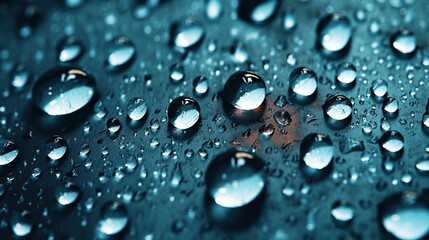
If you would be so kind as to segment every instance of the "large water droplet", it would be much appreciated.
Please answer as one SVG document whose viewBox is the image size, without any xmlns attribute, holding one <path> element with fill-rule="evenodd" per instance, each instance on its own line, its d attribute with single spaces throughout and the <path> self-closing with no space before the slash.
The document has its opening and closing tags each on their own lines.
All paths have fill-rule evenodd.
<svg viewBox="0 0 429 240">
<path fill-rule="evenodd" d="M 47 142 L 44 147 L 46 151 L 48 158 L 54 161 L 61 159 L 66 154 L 67 150 L 67 143 L 65 139 L 64 139 L 60 136 L 55 135 L 50 138 Z"/>
<path fill-rule="evenodd" d="M 342 128 L 346 126 L 350 123 L 352 114 L 352 106 L 351 102 L 348 98 L 343 95 L 335 95 L 328 98 L 325 102 L 323 106 L 324 116 L 325 114 L 325 119 L 328 125 L 335 128 Z"/>
<path fill-rule="evenodd" d="M 67 36 L 60 41 L 57 47 L 58 55 L 58 59 L 62 62 L 69 62 L 76 61 L 83 54 L 84 50 L 83 44 L 77 37 L 73 36 Z"/>
<path fill-rule="evenodd" d="M 179 129 L 184 130 L 188 129 L 194 126 L 200 119 L 200 107 L 197 101 L 189 97 L 182 96 L 175 99 L 169 104 L 168 111 L 168 115 L 169 121 L 174 127 Z"/>
<path fill-rule="evenodd" d="M 15 211 L 12 215 L 11 221 L 10 225 L 15 236 L 20 237 L 25 237 L 29 235 L 32 231 L 33 227 L 33 221 L 29 212 L 28 211 L 24 211 L 19 213 Z"/>
<path fill-rule="evenodd" d="M 15 160 L 17 157 L 19 152 L 18 147 L 13 141 L 8 140 L 1 138 L 0 139 L 0 166 L 8 164 Z"/>
<path fill-rule="evenodd" d="M 388 86 L 387 82 L 381 79 L 376 79 L 378 80 L 373 81 L 370 89 L 372 94 L 375 99 L 375 100 L 380 101 L 384 99 L 387 95 L 388 91 Z"/>
<path fill-rule="evenodd" d="M 378 209 L 379 218 L 384 229 L 390 234 L 399 239 L 427 239 L 429 232 L 429 200 L 421 194 L 421 196 L 414 192 L 404 192 L 400 193 L 394 194 L 379 202 Z"/>
<path fill-rule="evenodd" d="M 119 71 L 123 70 L 131 65 L 136 56 L 136 49 L 132 41 L 128 38 L 124 36 L 119 36 L 112 39 L 109 43 L 108 50 L 105 62 L 106 69 L 110 71 Z"/>
<path fill-rule="evenodd" d="M 262 105 L 265 99 L 266 92 L 266 88 L 264 80 L 260 76 L 253 72 L 247 71 L 238 71 L 231 75 L 228 79 L 224 86 L 222 94 L 224 100 L 229 104 L 234 107 L 238 109 L 245 110 L 252 110 L 257 108 Z"/>
<path fill-rule="evenodd" d="M 407 29 L 401 29 L 393 34 L 390 39 L 392 48 L 394 53 L 399 57 L 402 58 L 410 58 L 414 56 L 416 52 L 417 48 L 417 42 L 416 37 L 413 32 L 412 32 Z"/>
<path fill-rule="evenodd" d="M 346 62 L 339 65 L 336 70 L 336 85 L 344 89 L 350 89 L 354 87 L 356 83 L 357 71 L 356 67 L 353 64 Z"/>
<path fill-rule="evenodd" d="M 170 40 L 172 45 L 181 48 L 190 48 L 195 46 L 203 40 L 205 33 L 203 26 L 192 17 L 185 18 L 185 20 L 173 23 L 170 29 Z"/>
<path fill-rule="evenodd" d="M 289 88 L 293 96 L 296 100 L 303 101 L 308 101 L 311 97 L 315 95 L 318 86 L 316 73 L 312 70 L 308 68 L 304 67 L 299 67 L 294 69 L 291 73 L 289 77 Z"/>
<path fill-rule="evenodd" d="M 247 22 L 254 23 L 262 23 L 267 21 L 273 18 L 280 5 L 280 1 L 276 0 L 240 0 L 238 8 L 238 16 L 243 20 Z"/>
<path fill-rule="evenodd" d="M 300 154 L 302 159 L 307 166 L 311 168 L 320 170 L 326 168 L 331 162 L 334 155 L 334 149 L 333 144 L 331 140 L 327 135 L 311 133 L 306 136 L 302 141 L 300 148 Z"/>
<path fill-rule="evenodd" d="M 81 192 L 77 185 L 74 184 L 70 182 L 68 182 L 56 188 L 55 193 L 55 197 L 59 205 L 63 207 L 72 205 L 77 202 L 77 201 L 80 196 L 80 192 Z"/>
<path fill-rule="evenodd" d="M 214 200 L 217 205 L 227 208 L 235 208 L 242 207 L 254 201 L 260 196 L 266 184 L 265 179 L 264 165 L 261 159 L 254 155 L 244 150 L 230 150 L 215 157 L 209 165 L 207 169 L 205 179 L 207 192 Z"/>
<path fill-rule="evenodd" d="M 324 17 L 319 21 L 316 32 L 317 34 L 317 39 L 316 46 L 321 52 L 324 56 L 332 58 L 337 58 L 342 57 L 348 52 L 352 38 L 352 27 L 350 22 L 348 18 L 338 13 L 334 13 Z"/>
<path fill-rule="evenodd" d="M 35 104 L 46 113 L 49 115 L 54 116 L 70 114 L 79 110 L 88 104 L 92 99 L 95 93 L 95 79 L 84 70 L 76 67 L 66 66 L 59 66 L 61 67 L 56 67 L 44 73 L 38 80 L 34 86 L 32 95 Z"/>
<path fill-rule="evenodd" d="M 383 134 L 379 140 L 379 145 L 382 152 L 385 155 L 392 158 L 399 158 L 403 153 L 404 143 L 404 139 L 401 133 L 391 130 L 393 131 L 388 131 Z"/>
<path fill-rule="evenodd" d="M 147 103 L 144 99 L 137 97 L 136 97 L 129 100 L 127 106 L 127 114 L 130 119 L 136 121 L 138 121 L 144 118 L 147 112 L 148 108 Z"/>
<path fill-rule="evenodd" d="M 126 209 L 124 205 L 118 202 L 106 202 L 101 208 L 101 216 L 96 225 L 97 235 L 103 237 L 111 237 L 117 235 L 123 231 L 127 226 L 129 221 L 129 217 Z"/>
</svg>

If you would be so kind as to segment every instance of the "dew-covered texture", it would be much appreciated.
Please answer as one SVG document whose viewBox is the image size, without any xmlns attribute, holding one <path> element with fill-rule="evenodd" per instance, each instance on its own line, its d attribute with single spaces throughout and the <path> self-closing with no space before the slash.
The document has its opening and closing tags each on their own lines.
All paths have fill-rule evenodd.
<svg viewBox="0 0 429 240">
<path fill-rule="evenodd" d="M 265 1 L 189 0 L 109 0 L 101 1 L 79 0 L 23 1 L 0 0 L 0 195 L 0 239 L 24 236 L 34 239 L 91 239 L 112 236 L 125 239 L 387 239 L 393 235 L 414 237 L 406 232 L 391 230 L 400 224 L 413 225 L 413 218 L 426 220 L 429 186 L 429 109 L 427 105 L 429 89 L 429 6 L 425 0 L 370 0 L 366 1 L 316 0 Z M 249 223 L 238 230 L 224 218 L 224 224 L 214 221 L 205 203 L 207 196 L 206 172 L 209 165 L 220 154 L 237 147 L 244 148 L 264 162 L 265 178 L 259 213 L 246 212 Z M 67 111 L 51 112 L 54 117 L 43 112 L 34 93 L 49 93 L 49 88 L 33 91 L 36 81 L 45 73 L 66 61 L 70 61 L 74 69 L 83 69 L 93 77 L 93 94 L 82 103 L 72 102 Z M 264 102 L 255 109 L 236 109 L 225 102 L 222 93 L 229 77 L 239 71 L 252 71 L 263 79 L 265 85 Z M 322 18 L 338 13 L 350 21 L 352 34 L 346 51 L 332 58 L 318 48 L 317 27 Z M 303 172 L 300 150 L 303 138 L 312 133 L 327 135 L 332 142 L 333 156 L 324 177 L 311 179 L 312 173 Z M 198 121 L 183 122 L 186 129 L 172 127 L 168 112 L 170 103 L 182 95 L 191 98 L 199 104 Z M 303 92 L 317 90 L 310 101 L 293 101 L 289 76 L 299 67 L 314 70 L 317 86 Z M 340 127 L 330 127 L 322 107 L 330 96 L 345 96 L 351 103 L 350 120 Z M 111 59 L 122 60 L 109 65 L 106 60 L 115 47 L 116 37 L 125 37 L 132 47 Z M 83 51 L 68 50 L 62 59 L 59 49 L 68 35 L 78 40 Z M 419 199 L 418 206 L 402 203 L 397 194 L 411 192 Z M 403 223 L 395 221 L 396 206 L 412 206 Z M 266 2 L 278 5 L 277 9 L 254 7 Z M 252 5 L 242 15 L 236 11 L 247 2 Z M 420 225 L 418 237 L 427 232 L 427 225 Z M 255 22 L 251 14 L 256 8 L 260 13 Z M 351 67 L 339 67 L 351 63 L 356 70 L 345 72 Z M 340 81 L 351 86 L 340 86 L 337 79 L 341 72 Z"/>
</svg>

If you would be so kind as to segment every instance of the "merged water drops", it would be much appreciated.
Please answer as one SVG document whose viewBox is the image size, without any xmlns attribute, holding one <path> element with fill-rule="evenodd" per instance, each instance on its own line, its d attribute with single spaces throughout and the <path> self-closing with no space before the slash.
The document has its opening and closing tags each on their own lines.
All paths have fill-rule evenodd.
<svg viewBox="0 0 429 240">
<path fill-rule="evenodd" d="M 82 42 L 75 36 L 65 36 L 59 43 L 57 47 L 58 57 L 59 61 L 64 62 L 70 62 L 78 60 L 83 54 L 84 50 L 84 47 Z"/>
<path fill-rule="evenodd" d="M 308 68 L 304 67 L 299 67 L 294 69 L 291 73 L 289 77 L 289 88 L 294 98 L 299 101 L 306 101 L 316 94 L 317 88 L 318 86 L 316 73 L 312 70 Z"/>
<path fill-rule="evenodd" d="M 18 91 L 23 89 L 28 83 L 30 80 L 31 76 L 30 72 L 25 64 L 18 64 L 16 65 L 15 65 L 10 74 L 11 85 L 13 88 L 14 89 Z"/>
<path fill-rule="evenodd" d="M 48 158 L 53 161 L 56 161 L 64 157 L 67 151 L 67 141 L 63 138 L 61 136 L 55 135 L 48 140 L 44 146 Z"/>
<path fill-rule="evenodd" d="M 116 236 L 125 230 L 129 222 L 129 218 L 126 207 L 122 204 L 113 200 L 112 202 L 107 202 L 101 206 L 100 218 L 97 223 L 96 228 L 96 235 L 99 237 L 106 238 Z"/>
<path fill-rule="evenodd" d="M 202 25 L 195 19 L 191 17 L 187 17 L 186 19 L 173 23 L 170 28 L 170 41 L 173 46 L 180 48 L 185 48 L 185 49 L 193 47 L 199 44 L 203 39 L 205 35 L 205 31 Z"/>
<path fill-rule="evenodd" d="M 280 5 L 280 1 L 276 0 L 240 0 L 239 5 L 237 10 L 239 18 L 247 22 L 259 24 L 267 21 L 273 18 L 278 9 Z"/>
<path fill-rule="evenodd" d="M 136 49 L 133 42 L 128 38 L 124 36 L 117 36 L 111 40 L 108 44 L 108 49 L 106 58 L 105 62 L 105 66 L 108 71 L 121 71 L 127 68 L 131 65 L 133 61 L 136 57 Z"/>
<path fill-rule="evenodd" d="M 34 86 L 32 94 L 35 105 L 49 115 L 54 116 L 67 115 L 76 112 L 84 107 L 93 99 L 95 92 L 95 80 L 91 75 L 81 68 L 69 66 L 58 66 L 60 67 L 55 67 L 44 73 L 38 80 Z"/>
<path fill-rule="evenodd" d="M 192 83 L 193 87 L 193 91 L 196 96 L 198 97 L 202 97 L 206 96 L 209 90 L 209 83 L 207 78 L 203 76 L 198 76 L 194 78 Z"/>
<path fill-rule="evenodd" d="M 334 13 L 329 15 L 322 18 L 319 22 L 317 26 L 316 35 L 316 46 L 321 52 L 325 56 L 331 58 L 336 58 L 343 57 L 348 51 L 350 47 L 352 39 L 352 27 L 350 21 L 347 17 L 342 15 L 338 13 Z"/>
<path fill-rule="evenodd" d="M 332 205 L 331 214 L 336 223 L 340 224 L 341 225 L 350 223 L 354 218 L 356 211 L 354 207 L 349 203 L 344 201 L 337 201 Z"/>
<path fill-rule="evenodd" d="M 322 107 L 324 112 L 325 119 L 328 125 L 335 128 L 341 128 L 345 127 L 350 123 L 352 114 L 352 105 L 350 99 L 349 99 L 343 95 L 334 95 L 327 99 Z"/>
<path fill-rule="evenodd" d="M 148 106 L 146 101 L 144 99 L 137 97 L 133 97 L 135 98 L 132 98 L 128 101 L 126 109 L 127 111 L 127 115 L 130 119 L 134 121 L 138 121 L 144 118 L 145 117 L 148 110 Z"/>
<path fill-rule="evenodd" d="M 379 140 L 379 144 L 381 151 L 385 156 L 390 157 L 394 159 L 398 158 L 403 155 L 404 143 L 404 138 L 400 132 L 392 130 L 393 131 L 387 131 L 381 136 Z"/>
<path fill-rule="evenodd" d="M 304 137 L 301 143 L 300 148 L 300 154 L 303 164 L 304 162 L 303 168 L 304 172 L 307 176 L 316 178 L 325 176 L 329 169 L 330 164 L 331 165 L 334 154 L 334 148 L 332 140 L 327 135 L 321 134 L 311 133 Z"/>
<path fill-rule="evenodd" d="M 178 129 L 184 130 L 189 129 L 196 125 L 200 120 L 201 116 L 200 115 L 200 108 L 199 103 L 195 100 L 189 97 L 181 96 L 182 97 L 175 98 L 169 105 L 167 113 L 169 121 L 171 125 Z"/>
<path fill-rule="evenodd" d="M 401 29 L 393 34 L 392 35 L 390 40 L 391 42 L 391 46 L 395 55 L 401 58 L 410 58 L 414 56 L 416 52 L 417 48 L 417 42 L 416 37 L 413 32 L 407 29 Z"/>
<path fill-rule="evenodd" d="M 253 72 L 249 71 L 238 71 L 231 75 L 228 79 L 223 88 L 222 96 L 225 102 L 235 108 L 242 110 L 252 110 L 257 108 L 262 105 L 265 99 L 266 93 L 266 88 L 264 80 L 257 74 Z"/>
<path fill-rule="evenodd" d="M 33 221 L 32 217 L 29 212 L 24 210 L 25 211 L 19 212 L 14 212 L 12 215 L 10 225 L 15 236 L 20 238 L 29 236 L 31 233 L 33 229 Z"/>
<path fill-rule="evenodd" d="M 55 189 L 55 198 L 60 207 L 65 207 L 70 206 L 76 203 L 80 196 L 81 192 L 81 191 L 78 186 L 70 182 L 66 182 L 65 184 L 60 186 Z"/>
<path fill-rule="evenodd" d="M 2 166 L 8 164 L 12 162 L 17 158 L 19 151 L 18 147 L 13 141 L 4 139 L 0 137 L 0 166 Z"/>
<path fill-rule="evenodd" d="M 218 155 L 212 160 L 207 169 L 205 178 L 206 188 L 207 192 L 217 205 L 227 208 L 237 208 L 242 207 L 254 201 L 261 196 L 266 184 L 265 174 L 263 161 L 258 157 L 242 149 L 232 149 Z"/>
<path fill-rule="evenodd" d="M 349 89 L 353 88 L 356 84 L 357 70 L 355 66 L 352 63 L 346 62 L 339 65 L 338 66 L 336 70 L 336 78 L 335 76 L 336 84 L 337 86 L 343 89 Z"/>
<path fill-rule="evenodd" d="M 399 101 L 392 97 L 387 97 L 383 102 L 382 109 L 383 113 L 386 118 L 394 118 L 398 116 L 399 108 Z"/>
<path fill-rule="evenodd" d="M 406 192 L 397 193 L 388 197 L 378 204 L 378 209 L 379 219 L 384 229 L 388 234 L 393 236 L 398 239 L 426 239 L 429 235 L 429 201 L 426 197 L 415 192 L 408 191 Z"/>
</svg>

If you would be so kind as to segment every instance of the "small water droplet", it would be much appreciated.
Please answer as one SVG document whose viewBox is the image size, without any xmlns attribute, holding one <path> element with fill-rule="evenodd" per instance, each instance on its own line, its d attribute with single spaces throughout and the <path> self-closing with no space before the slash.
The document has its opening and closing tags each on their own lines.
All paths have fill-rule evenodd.
<svg viewBox="0 0 429 240">
<path fill-rule="evenodd" d="M 24 88 L 30 80 L 31 76 L 29 70 L 28 70 L 26 65 L 22 64 L 17 64 L 10 73 L 11 85 L 15 90 L 22 90 L 23 86 Z"/>
<path fill-rule="evenodd" d="M 209 90 L 209 83 L 207 78 L 203 76 L 197 76 L 197 77 L 193 79 L 193 86 L 194 94 L 199 97 L 203 97 L 206 96 Z"/>
<path fill-rule="evenodd" d="M 275 131 L 275 126 L 271 123 L 267 123 L 263 125 L 259 128 L 259 133 L 266 137 L 269 137 L 273 135 Z"/>
<path fill-rule="evenodd" d="M 266 93 L 266 88 L 264 80 L 260 76 L 253 72 L 247 71 L 238 71 L 231 75 L 228 79 L 224 86 L 222 95 L 224 100 L 229 104 L 234 107 L 238 109 L 245 110 L 252 110 L 257 108 L 262 105 L 265 99 Z"/>
<path fill-rule="evenodd" d="M 324 112 L 326 122 L 330 126 L 334 128 L 341 128 L 345 127 L 350 123 L 352 114 L 352 105 L 350 99 L 349 99 L 343 95 L 334 95 L 327 99 L 322 107 Z"/>
<path fill-rule="evenodd" d="M 18 146 L 12 141 L 1 138 L 0 139 L 0 166 L 2 166 L 10 163 L 16 159 L 19 153 Z"/>
<path fill-rule="evenodd" d="M 415 167 L 419 173 L 424 174 L 429 174 L 429 156 L 428 158 L 427 156 L 420 159 L 416 162 Z"/>
<path fill-rule="evenodd" d="M 173 64 L 170 68 L 170 79 L 172 83 L 179 83 L 183 81 L 185 77 L 185 73 L 184 68 L 181 64 Z"/>
<path fill-rule="evenodd" d="M 25 237 L 29 235 L 32 231 L 33 227 L 33 221 L 31 216 L 29 212 L 28 211 L 24 211 L 19 213 L 15 211 L 12 215 L 11 222 L 10 224 L 12 229 L 15 236 L 20 237 Z"/>
<path fill-rule="evenodd" d="M 283 110 L 278 110 L 273 116 L 276 123 L 280 126 L 289 126 L 292 121 L 291 115 L 287 111 Z"/>
<path fill-rule="evenodd" d="M 59 61 L 64 62 L 70 62 L 78 60 L 79 57 L 83 55 L 84 49 L 83 44 L 77 37 L 73 36 L 65 36 L 59 43 L 57 47 L 58 57 Z"/>
<path fill-rule="evenodd" d="M 381 79 L 376 79 L 378 80 L 373 81 L 371 87 L 371 92 L 376 101 L 380 101 L 387 97 L 388 90 L 388 86 L 387 82 Z"/>
<path fill-rule="evenodd" d="M 344 56 L 348 51 L 350 47 L 352 38 L 352 27 L 350 22 L 348 18 L 338 13 L 334 13 L 329 15 L 322 18 L 318 23 L 316 32 L 317 34 L 317 39 L 316 46 L 321 52 L 325 56 L 331 58 L 339 58 Z"/>
<path fill-rule="evenodd" d="M 350 223 L 354 218 L 355 214 L 355 209 L 350 203 L 343 201 L 337 201 L 332 205 L 331 214 L 332 216 L 337 223 L 341 225 L 344 224 Z"/>
<path fill-rule="evenodd" d="M 55 161 L 59 160 L 59 159 L 63 158 L 67 151 L 67 141 L 60 136 L 56 135 L 50 138 L 46 143 L 44 147 L 46 150 L 47 156 L 50 160 Z"/>
<path fill-rule="evenodd" d="M 95 79 L 88 73 L 84 70 L 76 67 L 64 66 L 60 66 L 51 69 L 43 74 L 36 83 L 33 88 L 33 93 L 32 93 L 34 102 L 39 108 L 49 115 L 54 116 L 64 115 L 73 113 L 85 107 L 92 99 L 95 93 Z"/>
<path fill-rule="evenodd" d="M 344 89 L 350 89 L 354 87 L 356 83 L 357 71 L 356 67 L 353 64 L 346 62 L 339 65 L 336 70 L 336 85 Z"/>
<path fill-rule="evenodd" d="M 387 156 L 395 159 L 400 157 L 403 153 L 404 143 L 404 139 L 401 133 L 393 130 L 392 131 L 388 131 L 383 134 L 379 140 L 379 145 L 381 150 L 383 154 Z"/>
<path fill-rule="evenodd" d="M 197 101 L 189 97 L 182 96 L 175 99 L 169 104 L 168 111 L 168 115 L 169 121 L 174 127 L 179 129 L 184 130 L 188 129 L 196 125 L 196 123 L 201 119 L 200 112 L 200 107 Z"/>
<path fill-rule="evenodd" d="M 231 58 L 234 63 L 241 64 L 247 62 L 250 56 L 250 54 L 247 48 L 242 42 L 238 41 L 234 41 L 234 42 L 229 49 L 229 51 Z"/>
<path fill-rule="evenodd" d="M 417 48 L 417 42 L 416 37 L 413 32 L 407 29 L 401 29 L 393 34 L 392 35 L 390 40 L 391 42 L 391 46 L 393 50 L 393 51 L 398 57 L 403 58 L 410 58 L 414 56 L 416 52 Z"/>
<path fill-rule="evenodd" d="M 294 69 L 291 73 L 289 77 L 289 87 L 295 99 L 305 101 L 309 99 L 315 95 L 318 86 L 317 81 L 317 77 L 316 73 L 312 70 L 308 68 L 304 67 L 299 67 Z"/>
<path fill-rule="evenodd" d="M 105 66 L 108 71 L 119 71 L 123 70 L 131 65 L 136 56 L 136 49 L 133 42 L 128 38 L 124 36 L 117 36 L 111 40 L 108 44 L 108 49 L 106 58 L 105 62 Z"/>
<path fill-rule="evenodd" d="M 127 115 L 130 119 L 134 121 L 138 121 L 144 118 L 145 117 L 148 110 L 147 102 L 144 99 L 137 97 L 130 99 L 127 104 Z"/>
<path fill-rule="evenodd" d="M 239 18 L 247 22 L 251 23 L 255 23 L 259 24 L 267 21 L 273 18 L 278 9 L 280 5 L 280 1 L 276 0 L 241 0 L 237 9 Z"/>
<path fill-rule="evenodd" d="M 388 97 L 383 101 L 382 110 L 385 117 L 390 119 L 394 118 L 398 116 L 399 108 L 399 101 L 392 97 Z"/>
<path fill-rule="evenodd" d="M 205 35 L 205 31 L 202 25 L 192 17 L 188 17 L 181 21 L 176 22 L 171 25 L 170 32 L 170 40 L 172 45 L 181 48 L 190 48 L 199 44 L 203 39 Z"/>
<path fill-rule="evenodd" d="M 283 29 L 287 32 L 289 32 L 296 28 L 296 27 L 298 23 L 296 15 L 294 10 L 290 9 L 286 9 L 286 10 L 283 16 Z"/>
<path fill-rule="evenodd" d="M 115 134 L 118 133 L 118 132 L 121 128 L 121 121 L 120 123 L 119 119 L 115 118 L 111 118 L 109 119 L 108 119 L 106 123 L 108 130 L 111 134 Z"/>
<path fill-rule="evenodd" d="M 205 12 L 207 17 L 212 20 L 219 18 L 221 14 L 223 9 L 223 5 L 221 0 L 205 0 Z"/>
<path fill-rule="evenodd" d="M 63 207 L 72 205 L 77 202 L 81 192 L 77 185 L 74 184 L 70 182 L 66 182 L 65 184 L 60 186 L 55 189 L 55 197 L 59 205 L 63 206 Z"/>
</svg>

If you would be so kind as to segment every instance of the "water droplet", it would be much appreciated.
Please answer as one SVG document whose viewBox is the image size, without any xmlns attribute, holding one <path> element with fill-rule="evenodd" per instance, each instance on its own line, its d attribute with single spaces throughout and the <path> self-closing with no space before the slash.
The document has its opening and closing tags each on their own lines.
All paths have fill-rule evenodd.
<svg viewBox="0 0 429 240">
<path fill-rule="evenodd" d="M 301 157 L 305 164 L 312 169 L 316 169 L 320 170 L 326 168 L 332 161 L 334 154 L 334 149 L 333 144 L 331 140 L 327 135 L 311 133 L 306 136 L 302 141 L 300 148 Z"/>
<path fill-rule="evenodd" d="M 297 18 L 294 10 L 290 9 L 286 9 L 286 10 L 283 16 L 283 29 L 287 32 L 289 32 L 296 28 L 297 24 Z"/>
<path fill-rule="evenodd" d="M 193 86 L 194 94 L 199 97 L 203 97 L 206 96 L 209 90 L 209 85 L 208 80 L 206 77 L 202 76 L 197 76 L 197 77 L 193 79 Z"/>
<path fill-rule="evenodd" d="M 13 69 L 11 72 L 10 77 L 11 81 L 11 85 L 14 89 L 18 90 L 22 90 L 23 86 L 24 88 L 30 80 L 30 73 L 26 65 L 22 64 L 17 64 Z"/>
<path fill-rule="evenodd" d="M 429 112 L 425 112 L 422 116 L 422 125 L 423 131 L 427 134 L 429 134 Z"/>
<path fill-rule="evenodd" d="M 234 63 L 241 64 L 247 62 L 250 56 L 249 52 L 247 48 L 243 43 L 239 41 L 235 41 L 231 46 L 229 49 L 229 51 L 231 58 Z"/>
<path fill-rule="evenodd" d="M 353 219 L 355 215 L 355 209 L 350 203 L 343 201 L 335 201 L 333 205 L 331 210 L 331 214 L 335 221 L 339 224 L 345 224 L 350 223 Z"/>
<path fill-rule="evenodd" d="M 67 141 L 60 136 L 56 135 L 50 138 L 46 143 L 44 147 L 46 151 L 48 158 L 52 160 L 53 161 L 59 160 L 59 159 L 63 158 L 67 151 Z"/>
<path fill-rule="evenodd" d="M 138 121 L 144 118 L 145 117 L 148 110 L 147 102 L 141 98 L 137 97 L 136 97 L 129 100 L 127 106 L 127 114 L 130 119 L 134 121 Z"/>
<path fill-rule="evenodd" d="M 66 7 L 71 8 L 76 8 L 82 5 L 86 0 L 62 0 L 63 3 Z"/>
<path fill-rule="evenodd" d="M 170 40 L 172 45 L 181 48 L 190 48 L 199 44 L 203 40 L 205 33 L 203 26 L 192 17 L 187 17 L 185 20 L 173 23 L 170 29 Z"/>
<path fill-rule="evenodd" d="M 401 133 L 391 130 L 393 131 L 388 131 L 383 134 L 379 140 L 379 145 L 381 150 L 383 154 L 387 156 L 395 159 L 400 157 L 403 153 L 404 143 L 404 139 Z"/>
<path fill-rule="evenodd" d="M 11 222 L 10 224 L 12 229 L 15 236 L 20 237 L 25 237 L 29 235 L 32 231 L 33 227 L 33 223 L 32 218 L 29 212 L 28 211 L 24 211 L 19 213 L 15 211 L 12 215 Z"/>
<path fill-rule="evenodd" d="M 182 96 L 175 99 L 171 102 L 168 108 L 168 115 L 169 121 L 174 127 L 179 129 L 184 130 L 188 129 L 196 125 L 196 124 L 200 119 L 200 107 L 197 101 L 189 97 Z"/>
<path fill-rule="evenodd" d="M 221 0 L 206 0 L 205 3 L 205 12 L 207 17 L 212 20 L 219 18 L 219 17 L 221 14 L 223 9 L 223 5 Z"/>
<path fill-rule="evenodd" d="M 115 134 L 118 133 L 121 128 L 121 121 L 120 123 L 119 119 L 115 118 L 112 118 L 108 119 L 106 123 L 108 130 L 111 134 Z"/>
<path fill-rule="evenodd" d="M 179 83 L 183 81 L 185 77 L 184 67 L 180 64 L 173 64 L 170 68 L 170 79 L 172 83 Z"/>
<path fill-rule="evenodd" d="M 115 71 L 119 71 L 123 70 L 131 65 L 136 56 L 136 49 L 133 42 L 128 38 L 124 36 L 119 36 L 112 39 L 108 44 L 108 50 L 105 62 L 106 69 L 113 72 Z"/>
<path fill-rule="evenodd" d="M 419 173 L 424 174 L 429 174 L 429 157 L 425 157 L 420 159 L 416 162 L 415 167 Z"/>
<path fill-rule="evenodd" d="M 260 76 L 255 73 L 248 71 L 238 71 L 231 75 L 228 79 L 224 86 L 223 93 L 222 95 L 225 102 L 238 109 L 245 110 L 252 110 L 257 108 L 262 105 L 265 99 L 266 93 L 266 88 L 264 80 Z"/>
<path fill-rule="evenodd" d="M 287 111 L 283 110 L 278 110 L 273 116 L 276 123 L 280 126 L 289 126 L 292 121 L 291 115 Z"/>
<path fill-rule="evenodd" d="M 398 116 L 399 108 L 399 101 L 392 97 L 387 97 L 383 102 L 382 109 L 383 113 L 386 118 L 390 118 L 390 119 L 394 118 Z"/>
<path fill-rule="evenodd" d="M 74 184 L 70 182 L 68 182 L 63 185 L 60 186 L 55 189 L 55 197 L 58 203 L 59 204 L 64 207 L 66 206 L 70 206 L 75 203 L 76 203 L 79 197 L 81 192 L 77 185 Z"/>
<path fill-rule="evenodd" d="M 316 32 L 317 34 L 317 41 L 316 46 L 321 52 L 325 56 L 331 58 L 339 58 L 344 56 L 348 51 L 350 47 L 352 38 L 352 27 L 350 22 L 348 18 L 338 13 L 334 13 L 329 15 L 322 18 L 318 23 Z"/>
<path fill-rule="evenodd" d="M 304 101 L 312 97 L 316 93 L 318 85 L 317 82 L 317 77 L 316 73 L 312 70 L 308 68 L 304 67 L 299 67 L 294 69 L 291 73 L 289 77 L 289 88 L 292 93 L 294 98 L 298 100 L 302 100 Z"/>
<path fill-rule="evenodd" d="M 402 58 L 410 58 L 414 56 L 416 52 L 417 48 L 417 42 L 416 37 L 413 32 L 412 32 L 407 29 L 401 29 L 393 34 L 390 39 L 392 48 L 394 53 L 399 57 Z"/>
<path fill-rule="evenodd" d="M 327 99 L 322 107 L 324 112 L 326 122 L 330 126 L 334 128 L 341 128 L 345 127 L 350 123 L 352 114 L 352 106 L 351 102 L 348 98 L 343 95 L 334 95 Z"/>
<path fill-rule="evenodd" d="M 268 123 L 263 125 L 259 128 L 259 131 L 263 136 L 268 137 L 272 136 L 275 131 L 275 127 L 272 123 Z"/>
<path fill-rule="evenodd" d="M 357 71 L 356 67 L 353 64 L 346 62 L 339 65 L 336 70 L 336 85 L 344 89 L 350 89 L 354 87 L 356 83 Z"/>
<path fill-rule="evenodd" d="M 221 154 L 216 156 L 209 165 L 207 169 L 205 179 L 207 192 L 213 199 L 217 205 L 227 208 L 235 208 L 242 207 L 254 201 L 260 196 L 266 184 L 265 179 L 264 165 L 261 159 L 250 153 L 240 149 L 236 150 L 230 150 Z"/>
<path fill-rule="evenodd" d="M 34 86 L 32 95 L 35 104 L 46 113 L 49 115 L 54 116 L 64 115 L 76 112 L 86 106 L 92 99 L 95 93 L 95 79 L 84 70 L 76 67 L 64 66 L 60 66 L 51 69 L 43 74 L 38 80 Z"/>
<path fill-rule="evenodd" d="M 57 47 L 59 61 L 64 62 L 70 62 L 78 60 L 79 57 L 83 55 L 84 49 L 83 43 L 76 37 L 74 36 L 65 36 L 59 43 Z"/>
<path fill-rule="evenodd" d="M 279 9 L 280 3 L 278 0 L 240 0 L 238 8 L 238 16 L 243 20 L 250 23 L 257 23 L 257 24 L 265 22 L 273 18 L 277 10 Z"/>
<path fill-rule="evenodd" d="M 414 192 L 404 192 L 400 193 L 394 194 L 379 202 L 378 209 L 379 218 L 384 229 L 388 233 L 399 239 L 425 239 L 428 237 L 429 229 L 429 202 L 427 198 L 422 195 L 421 196 Z"/>
<path fill-rule="evenodd" d="M 114 202 L 108 202 L 104 204 L 101 208 L 101 216 L 96 225 L 97 235 L 105 238 L 114 236 L 120 234 L 125 229 L 129 222 L 129 217 L 126 209 L 124 205 L 118 202 L 112 201 Z"/>
<path fill-rule="evenodd" d="M 376 101 L 380 101 L 387 97 L 388 90 L 388 86 L 387 82 L 381 79 L 376 79 L 378 80 L 373 81 L 371 87 L 371 92 Z"/>
<path fill-rule="evenodd" d="M 18 146 L 12 141 L 1 138 L 0 139 L 0 166 L 2 166 L 10 163 L 16 159 L 19 153 Z"/>
</svg>

